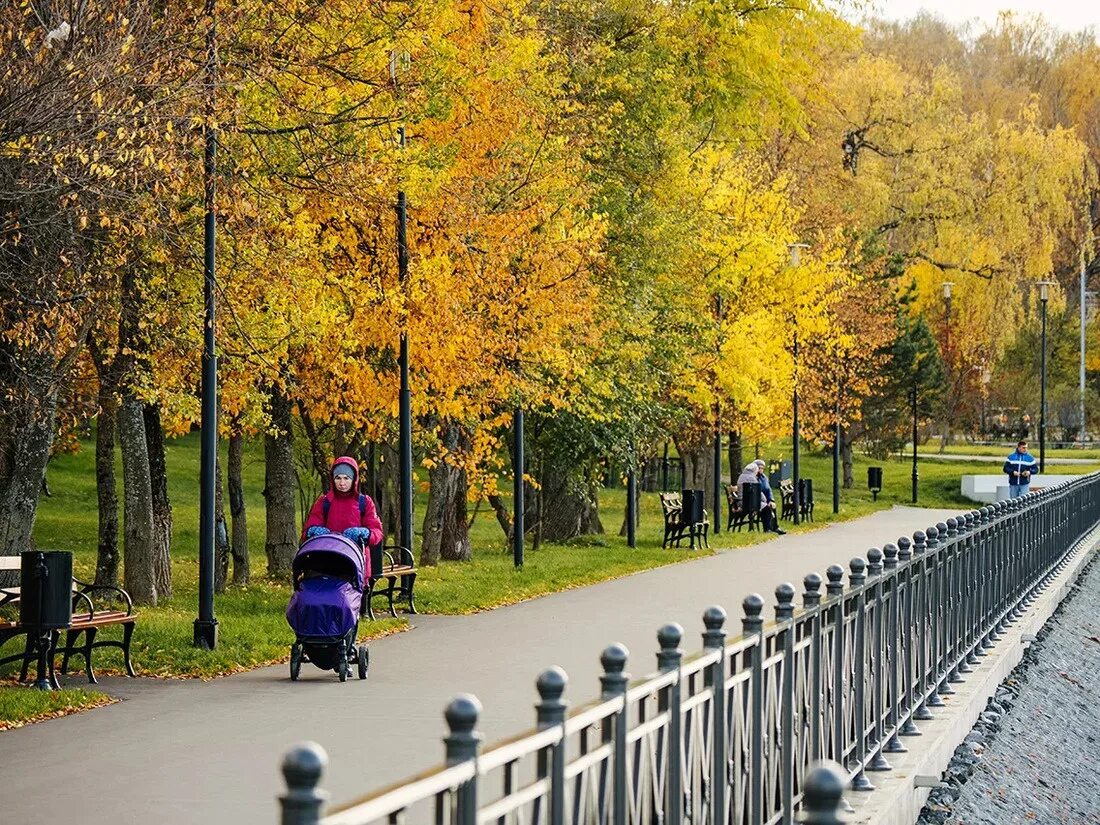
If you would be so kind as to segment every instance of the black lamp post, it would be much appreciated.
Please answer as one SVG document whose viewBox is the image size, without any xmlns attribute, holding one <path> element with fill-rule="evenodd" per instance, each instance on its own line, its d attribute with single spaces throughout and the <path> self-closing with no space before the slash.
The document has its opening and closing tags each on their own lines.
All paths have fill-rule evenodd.
<svg viewBox="0 0 1100 825">
<path fill-rule="evenodd" d="M 522 568 L 524 561 L 525 507 L 525 486 L 524 479 L 525 467 L 524 444 L 524 412 L 522 407 L 517 405 L 514 412 L 513 432 L 514 508 L 513 531 L 513 555 L 514 565 L 516 569 Z"/>
<path fill-rule="evenodd" d="M 799 410 L 798 377 L 797 372 L 799 351 L 796 325 L 793 344 L 793 414 L 792 429 L 793 443 L 792 458 L 794 523 L 799 524 L 801 520 L 800 461 L 800 431 Z M 790 265 L 793 269 L 800 265 L 800 250 L 809 247 L 804 243 L 792 243 L 788 245 L 790 257 Z"/>
<path fill-rule="evenodd" d="M 400 335 L 399 354 L 399 442 L 398 446 L 399 474 L 400 537 L 402 545 L 414 554 L 411 419 L 411 394 L 409 370 L 409 345 L 407 324 L 403 323 Z M 396 213 L 397 254 L 399 282 L 403 288 L 408 279 L 407 206 L 407 195 L 402 189 L 397 192 Z M 400 92 L 397 80 L 398 70 L 404 66 L 407 54 L 395 51 L 391 53 L 389 67 L 390 75 L 396 94 Z M 404 125 L 398 127 L 399 147 L 403 150 L 407 141 Z"/>
<path fill-rule="evenodd" d="M 1040 454 L 1039 463 L 1039 473 L 1045 473 L 1045 436 L 1046 414 L 1046 373 L 1047 351 L 1047 307 L 1049 296 L 1049 287 L 1054 283 L 1047 281 L 1039 282 L 1041 309 L 1041 393 L 1039 431 Z"/>
<path fill-rule="evenodd" d="M 918 500 L 918 449 L 917 445 L 918 433 L 918 407 L 917 402 L 918 398 L 917 391 L 916 364 L 914 364 L 914 371 L 913 384 L 911 392 L 912 414 L 912 503 L 916 504 Z"/>
<path fill-rule="evenodd" d="M 839 468 L 840 462 L 841 430 L 840 407 L 839 388 L 838 394 L 835 418 L 835 428 L 832 455 L 832 480 L 833 484 L 832 507 L 833 514 L 838 514 L 839 510 L 840 496 Z"/>
<path fill-rule="evenodd" d="M 206 0 L 205 13 L 208 17 L 207 46 L 204 175 L 204 195 L 206 211 L 204 229 L 204 341 L 201 378 L 201 422 L 198 615 L 193 627 L 193 645 L 211 651 L 217 646 L 218 626 L 213 607 L 214 597 L 215 502 L 218 412 L 217 395 L 217 359 L 215 349 L 215 331 L 216 309 L 215 301 L 216 177 L 216 158 L 215 97 L 217 61 L 214 0 Z"/>
</svg>

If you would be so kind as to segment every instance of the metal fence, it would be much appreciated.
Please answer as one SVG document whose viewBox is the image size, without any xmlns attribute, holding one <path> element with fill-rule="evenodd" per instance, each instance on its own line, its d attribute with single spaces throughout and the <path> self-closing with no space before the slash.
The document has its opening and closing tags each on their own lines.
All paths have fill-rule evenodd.
<svg viewBox="0 0 1100 825">
<path fill-rule="evenodd" d="M 625 674 L 627 650 L 613 644 L 602 653 L 601 699 L 570 713 L 563 698 L 567 677 L 558 667 L 538 676 L 537 729 L 481 752 L 476 697 L 459 696 L 447 708 L 446 766 L 341 807 L 319 820 L 323 795 L 317 789 L 324 754 L 314 746 L 293 749 L 282 766 L 290 789 L 283 799 L 283 823 L 483 825 L 757 825 L 793 822 L 805 796 L 810 767 L 821 759 L 840 763 L 852 791 L 872 791 L 871 773 L 890 770 L 889 759 L 943 700 L 1052 580 L 1100 518 L 1100 475 L 1092 475 L 954 518 L 851 560 L 848 571 L 836 565 L 805 577 L 799 606 L 791 583 L 777 586 L 773 622 L 766 621 L 764 600 L 756 594 L 744 599 L 741 635 L 727 639 L 725 610 L 713 606 L 704 613 L 703 652 L 684 660 L 681 627 L 668 623 L 657 632 L 659 672 L 630 685 Z M 802 814 L 823 823 L 830 814 Z"/>
</svg>

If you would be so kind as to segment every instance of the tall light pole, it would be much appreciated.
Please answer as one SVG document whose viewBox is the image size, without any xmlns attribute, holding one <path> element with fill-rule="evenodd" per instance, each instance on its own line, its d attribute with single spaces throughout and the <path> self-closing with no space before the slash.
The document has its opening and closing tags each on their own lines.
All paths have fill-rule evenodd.
<svg viewBox="0 0 1100 825">
<path fill-rule="evenodd" d="M 1040 291 L 1041 313 L 1041 399 L 1039 429 L 1040 453 L 1040 474 L 1045 473 L 1045 436 L 1046 414 L 1046 374 L 1047 346 L 1046 342 L 1047 334 L 1047 307 L 1049 296 L 1049 288 L 1054 282 L 1043 281 L 1038 284 Z"/>
<path fill-rule="evenodd" d="M 524 410 L 518 403 L 514 410 L 513 433 L 514 508 L 513 529 L 513 555 L 514 567 L 518 569 L 523 567 L 524 559 L 525 515 L 525 488 L 524 479 L 525 467 L 524 444 Z"/>
<path fill-rule="evenodd" d="M 793 345 L 793 419 L 792 424 L 793 448 L 792 453 L 794 524 L 799 524 L 801 520 L 800 461 L 800 432 L 799 409 L 798 380 L 798 367 L 799 347 L 796 317 Z M 791 269 L 796 269 L 800 264 L 800 251 L 810 245 L 803 243 L 792 243 L 788 245 Z"/>
<path fill-rule="evenodd" d="M 951 374 L 952 361 L 950 348 L 951 340 L 951 318 L 953 282 L 946 281 L 942 284 L 944 304 L 944 345 L 943 358 L 948 389 L 947 404 L 944 414 L 944 430 L 941 437 L 941 453 L 945 449 L 950 435 L 954 410 L 954 395 Z"/>
<path fill-rule="evenodd" d="M 832 498 L 832 514 L 839 514 L 840 492 L 839 472 L 840 458 L 841 434 L 840 401 L 840 393 L 838 389 L 835 417 L 835 426 L 832 456 L 832 481 L 833 485 Z"/>
<path fill-rule="evenodd" d="M 216 309 L 215 301 L 216 179 L 216 155 L 215 98 L 217 70 L 215 15 L 215 0 L 206 0 L 205 13 L 208 18 L 206 79 L 204 177 L 205 222 L 204 229 L 204 339 L 201 379 L 201 433 L 200 478 L 198 616 L 193 625 L 193 645 L 208 650 L 216 649 L 219 624 L 214 615 L 214 558 L 216 522 L 215 505 L 218 413 L 217 394 L 217 359 L 215 349 L 215 331 Z"/>
<path fill-rule="evenodd" d="M 917 505 L 918 499 L 918 404 L 918 390 L 916 364 L 916 359 L 914 365 L 913 383 L 911 391 L 912 413 L 912 503 Z"/>
<path fill-rule="evenodd" d="M 400 334 L 399 363 L 400 386 L 399 393 L 399 490 L 401 544 L 414 554 L 411 424 L 411 393 L 409 371 L 409 346 L 407 320 L 403 320 Z M 399 282 L 403 289 L 408 281 L 407 207 L 406 192 L 399 190 L 397 194 L 396 213 L 397 250 Z M 399 66 L 404 61 L 404 55 L 393 51 L 390 60 L 390 75 L 396 93 L 400 93 L 397 78 Z M 398 128 L 399 148 L 404 151 L 406 140 L 405 129 L 403 125 Z"/>
<path fill-rule="evenodd" d="M 1080 288 L 1079 305 L 1080 318 L 1079 341 L 1080 345 L 1079 362 L 1079 422 L 1078 439 L 1082 444 L 1085 440 L 1086 421 L 1085 416 L 1085 370 L 1086 336 L 1087 271 L 1085 246 L 1082 245 L 1080 260 Z"/>
<path fill-rule="evenodd" d="M 713 454 L 713 473 L 714 479 L 713 494 L 714 534 L 721 533 L 721 476 L 722 470 L 721 447 L 720 412 L 720 401 L 715 400 L 714 409 Z M 722 295 L 717 295 L 715 301 L 715 310 L 718 334 L 716 338 L 716 373 L 717 363 L 721 357 L 721 338 L 723 314 L 723 304 Z M 731 466 L 731 481 L 734 470 Z M 717 388 L 717 379 L 714 384 Z"/>
</svg>

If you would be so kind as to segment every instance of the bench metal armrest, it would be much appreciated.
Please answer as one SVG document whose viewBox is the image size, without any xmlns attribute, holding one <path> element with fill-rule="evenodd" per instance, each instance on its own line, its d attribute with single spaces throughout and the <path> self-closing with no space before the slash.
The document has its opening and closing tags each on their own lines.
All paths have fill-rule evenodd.
<svg viewBox="0 0 1100 825">
<path fill-rule="evenodd" d="M 123 589 L 116 586 L 99 584 L 84 582 L 75 578 L 72 580 L 79 588 L 78 593 L 88 599 L 89 603 L 91 603 L 90 599 L 86 594 L 97 591 L 109 591 L 117 595 L 126 605 L 126 615 L 132 615 L 133 603 L 129 594 Z"/>
<path fill-rule="evenodd" d="M 405 547 L 400 545 L 385 545 L 383 548 L 383 553 L 390 561 L 390 565 L 395 565 L 395 558 L 401 560 L 396 564 L 415 567 L 412 551 Z M 393 553 L 388 551 L 394 551 Z"/>
</svg>

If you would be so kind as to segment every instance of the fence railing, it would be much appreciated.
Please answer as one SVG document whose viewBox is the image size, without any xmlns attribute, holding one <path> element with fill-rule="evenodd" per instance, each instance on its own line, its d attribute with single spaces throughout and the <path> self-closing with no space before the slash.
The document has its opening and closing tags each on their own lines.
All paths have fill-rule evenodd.
<svg viewBox="0 0 1100 825">
<path fill-rule="evenodd" d="M 872 773 L 890 770 L 889 759 L 944 700 L 1067 563 L 1081 541 L 1100 522 L 1100 473 L 963 514 L 852 559 L 847 572 L 838 565 L 805 576 L 800 606 L 793 584 L 777 586 L 773 621 L 766 621 L 764 600 L 755 594 L 744 599 L 741 635 L 727 639 L 725 610 L 713 606 L 704 613 L 703 652 L 685 660 L 680 626 L 668 623 L 658 631 L 658 672 L 631 684 L 626 673 L 628 650 L 615 643 L 602 652 L 601 699 L 570 713 L 564 698 L 567 676 L 559 667 L 546 670 L 537 679 L 536 729 L 482 752 L 476 697 L 459 695 L 446 709 L 445 766 L 319 816 L 325 796 L 317 790 L 324 756 L 315 745 L 292 750 L 283 764 L 289 790 L 282 800 L 285 825 L 356 825 L 426 823 L 441 825 L 790 825 L 801 806 L 803 821 L 834 822 L 826 774 L 810 770 L 821 759 L 842 765 L 843 781 L 854 793 L 873 790 Z"/>
</svg>

